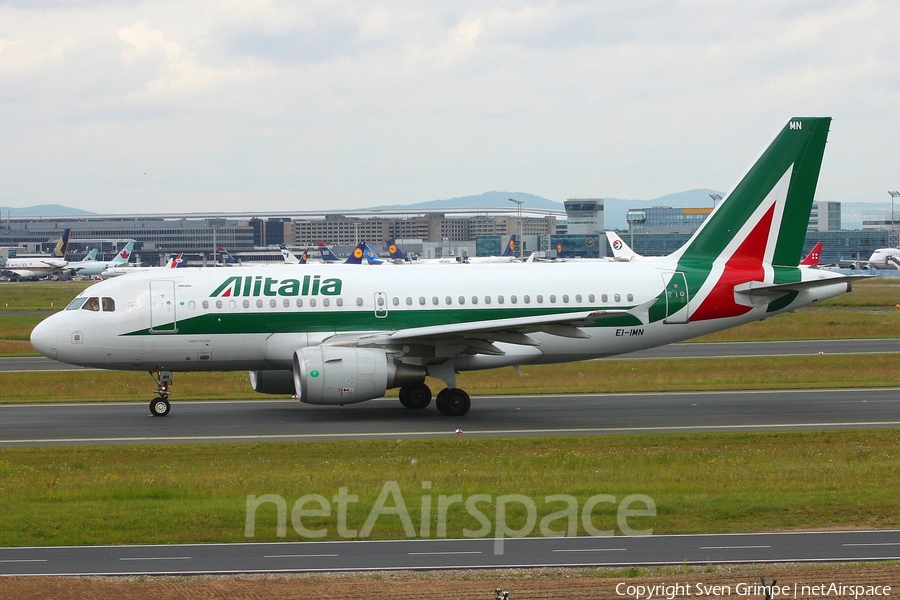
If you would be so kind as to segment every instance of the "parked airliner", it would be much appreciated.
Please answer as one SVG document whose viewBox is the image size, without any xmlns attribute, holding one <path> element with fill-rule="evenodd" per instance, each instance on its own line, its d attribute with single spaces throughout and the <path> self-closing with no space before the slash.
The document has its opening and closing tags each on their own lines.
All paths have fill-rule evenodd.
<svg viewBox="0 0 900 600">
<path fill-rule="evenodd" d="M 447 383 L 435 400 L 439 413 L 460 418 L 470 409 L 470 396 L 455 383 L 458 372 L 518 365 L 569 362 L 616 355 L 679 341 L 773 316 L 850 291 L 852 276 L 798 266 L 830 123 L 827 117 L 792 117 L 686 244 L 673 254 L 646 262 L 579 261 L 555 264 L 477 264 L 464 268 L 424 265 L 413 270 L 393 268 L 338 269 L 309 263 L 302 271 L 290 266 L 235 270 L 196 268 L 149 272 L 95 284 L 80 294 L 66 309 L 44 320 L 32 331 L 31 343 L 43 356 L 87 367 L 151 372 L 157 376 L 157 396 L 149 406 L 154 416 L 168 414 L 172 372 L 249 370 L 251 386 L 261 393 L 296 394 L 302 402 L 323 405 L 345 405 L 382 397 L 387 389 L 399 387 L 400 403 L 411 409 L 423 409 L 433 398 L 424 378 L 429 375 Z"/>
<path fill-rule="evenodd" d="M 65 269 L 72 271 L 75 275 L 89 277 L 100 276 L 107 268 L 123 267 L 129 263 L 135 242 L 130 240 L 117 254 L 114 258 L 108 261 L 87 260 L 76 263 L 69 262 Z"/>
<path fill-rule="evenodd" d="M 69 242 L 70 229 L 66 228 L 63 232 L 52 251 L 46 256 L 8 258 L 1 271 L 14 277 L 24 279 L 38 279 L 59 272 L 67 266 L 66 256 Z"/>
</svg>

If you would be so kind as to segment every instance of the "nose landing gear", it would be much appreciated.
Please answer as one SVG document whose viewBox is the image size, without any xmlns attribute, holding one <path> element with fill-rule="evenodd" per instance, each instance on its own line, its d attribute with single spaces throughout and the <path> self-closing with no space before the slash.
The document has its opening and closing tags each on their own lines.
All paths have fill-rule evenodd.
<svg viewBox="0 0 900 600">
<path fill-rule="evenodd" d="M 158 371 L 155 376 L 153 372 L 149 372 L 157 383 L 157 387 L 153 391 L 159 396 L 150 402 L 149 408 L 152 415 L 160 417 L 168 414 L 170 410 L 170 405 L 168 398 L 171 393 L 169 389 L 172 383 L 173 377 L 172 372 L 168 371 Z"/>
</svg>

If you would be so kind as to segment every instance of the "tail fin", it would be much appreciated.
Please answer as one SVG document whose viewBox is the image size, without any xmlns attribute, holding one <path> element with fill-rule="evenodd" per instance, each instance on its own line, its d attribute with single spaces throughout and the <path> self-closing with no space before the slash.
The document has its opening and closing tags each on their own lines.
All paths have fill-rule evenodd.
<svg viewBox="0 0 900 600">
<path fill-rule="evenodd" d="M 82 260 L 81 262 L 92 262 L 96 260 L 99 250 L 98 248 L 93 248 Z"/>
<path fill-rule="evenodd" d="M 364 242 L 360 242 L 347 259 L 344 264 L 362 264 L 365 257 L 365 250 L 366 246 Z"/>
<path fill-rule="evenodd" d="M 65 259 L 67 252 L 71 228 L 66 228 L 56 244 L 50 255 L 55 258 Z"/>
<path fill-rule="evenodd" d="M 321 257 L 324 262 L 340 262 L 340 260 L 326 244 L 322 242 L 318 242 L 317 247 L 320 252 Z"/>
<path fill-rule="evenodd" d="M 308 254 L 307 250 L 304 250 L 301 254 L 298 260 L 298 264 L 307 264 L 308 262 Z"/>
<path fill-rule="evenodd" d="M 803 266 L 818 266 L 820 260 L 822 247 L 823 247 L 823 242 L 817 242 L 816 244 L 810 252 L 799 264 Z"/>
<path fill-rule="evenodd" d="M 395 240 L 392 239 L 385 242 L 390 258 L 396 260 L 400 260 L 404 261 L 407 260 L 407 255 L 396 245 Z"/>
<path fill-rule="evenodd" d="M 556 258 L 559 260 L 564 260 L 568 258 L 563 248 L 561 243 L 557 242 L 556 247 Z"/>
<path fill-rule="evenodd" d="M 131 241 L 127 243 L 111 262 L 115 266 L 128 263 L 132 253 L 135 242 Z"/>
<path fill-rule="evenodd" d="M 184 252 L 177 254 L 177 256 L 170 258 L 165 267 L 174 269 L 177 268 L 182 268 L 186 266 L 186 262 L 184 258 Z"/>
<path fill-rule="evenodd" d="M 516 249 L 518 241 L 518 236 L 515 234 L 511 234 L 508 242 L 501 256 L 506 257 L 511 257 L 516 256 Z"/>
<path fill-rule="evenodd" d="M 372 250 L 365 242 L 361 242 L 364 247 L 365 255 L 365 259 L 368 265 L 378 265 L 383 264 L 383 262 L 374 250 Z"/>
<path fill-rule="evenodd" d="M 785 124 L 774 139 L 684 246 L 671 255 L 681 264 L 703 266 L 735 260 L 786 267 L 797 267 L 802 249 L 831 119 L 827 117 L 793 117 Z"/>
<path fill-rule="evenodd" d="M 290 264 L 300 264 L 301 261 L 294 255 L 290 251 L 283 243 L 279 247 L 285 263 Z"/>
<path fill-rule="evenodd" d="M 238 263 L 230 253 L 224 248 L 224 247 L 220 246 L 216 249 L 223 264 L 228 265 L 233 265 Z"/>
<path fill-rule="evenodd" d="M 620 237 L 618 234 L 612 231 L 606 231 L 606 236 L 613 254 L 614 260 L 622 262 L 630 262 L 636 258 L 640 258 L 640 255 L 636 254 Z"/>
</svg>

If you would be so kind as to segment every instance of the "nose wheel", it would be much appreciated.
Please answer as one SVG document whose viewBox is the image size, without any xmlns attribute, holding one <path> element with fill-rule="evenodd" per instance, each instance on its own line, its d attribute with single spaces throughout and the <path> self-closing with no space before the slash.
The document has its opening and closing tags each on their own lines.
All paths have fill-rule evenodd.
<svg viewBox="0 0 900 600">
<path fill-rule="evenodd" d="M 149 407 L 152 415 L 160 417 L 168 414 L 170 410 L 170 405 L 168 398 L 171 393 L 170 388 L 173 379 L 172 372 L 168 371 L 159 371 L 155 373 L 149 372 L 156 382 L 157 386 L 153 391 L 159 396 L 151 401 Z"/>
</svg>

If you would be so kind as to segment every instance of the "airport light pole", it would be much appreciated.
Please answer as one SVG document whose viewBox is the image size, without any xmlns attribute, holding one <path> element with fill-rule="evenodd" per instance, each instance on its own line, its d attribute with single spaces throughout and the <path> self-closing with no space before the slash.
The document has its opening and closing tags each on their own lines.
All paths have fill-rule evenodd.
<svg viewBox="0 0 900 600">
<path fill-rule="evenodd" d="M 900 196 L 900 192 L 896 191 L 888 191 L 891 197 L 891 212 L 889 242 L 890 247 L 896 247 L 894 239 L 894 202 L 897 197 Z"/>
<path fill-rule="evenodd" d="M 519 258 L 522 258 L 523 239 L 522 228 L 522 206 L 524 203 L 524 201 L 518 200 L 512 198 L 508 198 L 509 201 L 516 203 L 517 207 L 517 222 L 518 244 L 517 253 Z"/>
<path fill-rule="evenodd" d="M 709 194 L 709 195 L 713 202 L 713 207 L 714 209 L 717 203 L 718 202 L 722 200 L 722 196 L 720 194 L 716 193 L 711 193 L 713 194 Z"/>
</svg>

